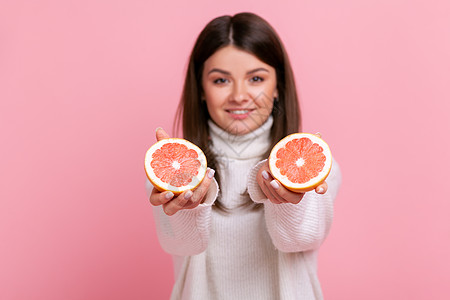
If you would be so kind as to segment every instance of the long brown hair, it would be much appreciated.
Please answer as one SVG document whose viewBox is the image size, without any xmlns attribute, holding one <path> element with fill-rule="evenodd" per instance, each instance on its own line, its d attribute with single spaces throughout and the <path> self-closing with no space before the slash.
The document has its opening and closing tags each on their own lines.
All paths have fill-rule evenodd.
<svg viewBox="0 0 450 300">
<path fill-rule="evenodd" d="M 278 98 L 274 103 L 272 114 L 274 121 L 270 132 L 271 140 L 271 146 L 264 157 L 267 157 L 272 147 L 282 138 L 289 134 L 301 131 L 301 120 L 297 92 L 293 74 L 287 54 L 281 41 L 277 34 L 270 24 L 260 17 L 252 13 L 240 13 L 233 16 L 224 16 L 218 17 L 209 22 L 198 36 L 190 56 L 182 96 L 178 107 L 174 129 L 179 130 L 181 124 L 184 138 L 196 144 L 204 151 L 208 161 L 208 166 L 216 170 L 216 174 L 219 174 L 220 170 L 215 154 L 211 150 L 211 143 L 209 136 L 208 119 L 210 118 L 205 101 L 202 101 L 202 73 L 205 61 L 218 50 L 225 46 L 232 45 L 253 55 L 276 70 Z M 220 176 L 216 176 L 216 180 L 220 180 Z M 216 206 L 221 207 L 220 202 Z"/>
</svg>

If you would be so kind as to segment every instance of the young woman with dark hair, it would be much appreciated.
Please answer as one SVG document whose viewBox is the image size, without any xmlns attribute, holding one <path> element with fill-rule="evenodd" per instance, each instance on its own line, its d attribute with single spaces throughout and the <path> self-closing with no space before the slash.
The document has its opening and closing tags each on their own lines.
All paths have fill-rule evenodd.
<svg viewBox="0 0 450 300">
<path fill-rule="evenodd" d="M 185 82 L 176 120 L 176 127 L 182 127 L 183 137 L 199 146 L 207 156 L 209 169 L 205 178 L 198 188 L 175 197 L 172 192 L 159 192 L 148 184 L 160 245 L 174 257 L 175 281 L 171 299 L 322 299 L 322 294 L 317 275 L 317 251 L 329 232 L 333 214 L 333 203 L 340 185 L 340 170 L 335 162 L 327 181 L 311 192 L 295 193 L 287 190 L 271 176 L 266 158 L 274 145 L 286 135 L 301 131 L 301 121 L 297 94 L 292 70 L 285 50 L 275 30 L 261 17 L 250 13 L 218 17 L 207 24 L 197 39 L 190 57 Z M 170 137 L 163 129 L 156 129 L 157 140 Z"/>
</svg>

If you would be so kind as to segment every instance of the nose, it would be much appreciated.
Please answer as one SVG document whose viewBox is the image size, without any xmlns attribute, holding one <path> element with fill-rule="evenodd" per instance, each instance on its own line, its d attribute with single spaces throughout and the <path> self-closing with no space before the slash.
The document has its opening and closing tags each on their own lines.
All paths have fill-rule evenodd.
<svg viewBox="0 0 450 300">
<path fill-rule="evenodd" d="M 233 87 L 230 100 L 238 103 L 250 101 L 251 98 L 248 92 L 248 90 L 245 84 L 245 83 L 240 82 L 236 82 L 233 86 Z"/>
</svg>

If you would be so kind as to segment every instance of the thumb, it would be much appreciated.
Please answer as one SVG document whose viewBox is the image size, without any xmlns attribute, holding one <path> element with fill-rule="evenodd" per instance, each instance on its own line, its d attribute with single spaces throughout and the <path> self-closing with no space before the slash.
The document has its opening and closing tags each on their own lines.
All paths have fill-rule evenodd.
<svg viewBox="0 0 450 300">
<path fill-rule="evenodd" d="M 159 126 L 156 130 L 156 137 L 157 141 L 161 141 L 159 140 L 170 138 L 170 136 L 160 127 Z"/>
</svg>

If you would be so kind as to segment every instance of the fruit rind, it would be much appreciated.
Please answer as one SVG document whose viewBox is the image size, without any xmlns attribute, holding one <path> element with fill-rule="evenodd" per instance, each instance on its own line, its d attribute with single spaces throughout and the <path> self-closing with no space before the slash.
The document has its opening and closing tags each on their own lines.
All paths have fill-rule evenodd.
<svg viewBox="0 0 450 300">
<path fill-rule="evenodd" d="M 269 168 L 274 178 L 278 180 L 285 188 L 294 192 L 305 192 L 313 190 L 318 186 L 325 181 L 330 172 L 332 164 L 332 157 L 331 152 L 329 147 L 325 141 L 319 137 L 313 134 L 307 133 L 295 133 L 285 137 L 276 144 L 273 148 L 270 154 L 269 159 Z M 323 148 L 323 152 L 326 157 L 325 165 L 318 175 L 309 181 L 303 184 L 299 183 L 295 183 L 289 180 L 286 176 L 281 174 L 278 167 L 274 166 L 277 160 L 276 156 L 279 149 L 283 148 L 291 140 L 303 138 L 304 137 L 310 139 L 314 143 L 316 143 Z"/>
<path fill-rule="evenodd" d="M 177 195 L 181 194 L 185 191 L 195 189 L 203 180 L 206 174 L 207 166 L 207 162 L 206 157 L 203 152 L 199 147 L 192 143 L 184 139 L 180 138 L 167 138 L 159 141 L 152 145 L 147 151 L 145 155 L 144 167 L 147 177 L 152 184 L 157 190 L 161 192 L 166 191 L 170 191 Z M 190 149 L 194 149 L 198 155 L 198 159 L 201 163 L 197 175 L 193 177 L 192 181 L 187 185 L 181 187 L 177 187 L 164 182 L 159 179 L 154 172 L 152 166 L 151 168 L 152 155 L 156 150 L 161 148 L 165 144 L 169 143 L 178 143 L 186 146 Z"/>
</svg>

